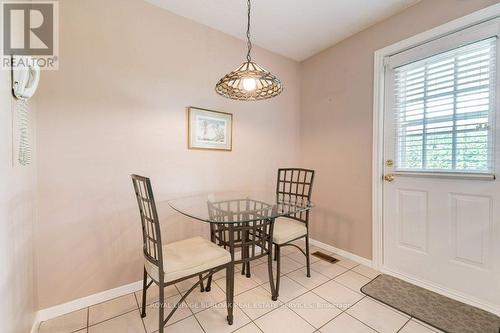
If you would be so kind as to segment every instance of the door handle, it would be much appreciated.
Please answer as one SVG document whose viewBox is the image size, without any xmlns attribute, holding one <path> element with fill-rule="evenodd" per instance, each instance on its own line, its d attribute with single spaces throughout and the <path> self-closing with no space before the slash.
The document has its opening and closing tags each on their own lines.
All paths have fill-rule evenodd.
<svg viewBox="0 0 500 333">
<path fill-rule="evenodd" d="M 395 178 L 393 174 L 388 174 L 384 176 L 384 180 L 388 182 L 390 182 L 394 181 Z"/>
</svg>

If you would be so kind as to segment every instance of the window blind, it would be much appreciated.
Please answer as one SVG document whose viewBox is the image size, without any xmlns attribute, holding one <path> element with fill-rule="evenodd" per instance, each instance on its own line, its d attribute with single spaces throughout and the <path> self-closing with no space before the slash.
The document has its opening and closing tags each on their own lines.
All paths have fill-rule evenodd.
<svg viewBox="0 0 500 333">
<path fill-rule="evenodd" d="M 495 105 L 496 51 L 496 36 L 466 45 L 407 64 L 394 68 L 394 101 L 396 157 L 396 170 L 409 171 L 493 173 L 493 142 Z"/>
</svg>

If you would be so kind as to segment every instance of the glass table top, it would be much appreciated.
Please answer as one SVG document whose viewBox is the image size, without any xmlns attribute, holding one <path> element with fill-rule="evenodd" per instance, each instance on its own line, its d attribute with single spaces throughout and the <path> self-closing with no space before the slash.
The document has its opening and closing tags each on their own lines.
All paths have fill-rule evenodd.
<svg viewBox="0 0 500 333">
<path fill-rule="evenodd" d="M 303 214 L 313 207 L 312 202 L 303 197 L 285 194 L 278 195 L 274 192 L 221 192 L 217 193 L 209 193 L 178 198 L 167 201 L 170 207 L 184 215 L 206 222 L 213 223 L 236 223 L 256 221 L 264 219 L 269 219 L 297 214 Z"/>
</svg>

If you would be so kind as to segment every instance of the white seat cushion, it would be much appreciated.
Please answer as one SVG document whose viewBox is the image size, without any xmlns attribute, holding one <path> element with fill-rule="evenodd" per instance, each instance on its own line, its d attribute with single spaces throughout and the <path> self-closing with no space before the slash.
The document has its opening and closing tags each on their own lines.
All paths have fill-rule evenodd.
<svg viewBox="0 0 500 333">
<path fill-rule="evenodd" d="M 277 218 L 274 225 L 273 238 L 273 242 L 277 244 L 282 244 L 290 241 L 307 234 L 307 229 L 305 223 L 293 219 L 287 218 Z"/>
<path fill-rule="evenodd" d="M 163 262 L 165 274 L 164 278 L 165 282 L 174 281 L 227 263 L 231 261 L 231 256 L 229 252 L 213 243 L 200 237 L 195 237 L 168 244 L 163 246 Z M 146 260 L 145 265 L 147 271 L 152 278 L 158 281 L 158 267 Z"/>
</svg>

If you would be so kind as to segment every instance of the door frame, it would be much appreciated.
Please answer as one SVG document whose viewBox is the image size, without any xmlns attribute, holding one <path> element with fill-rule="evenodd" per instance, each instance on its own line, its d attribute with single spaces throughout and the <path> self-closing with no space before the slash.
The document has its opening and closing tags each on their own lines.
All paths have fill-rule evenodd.
<svg viewBox="0 0 500 333">
<path fill-rule="evenodd" d="M 372 177 L 372 267 L 380 271 L 401 278 L 407 281 L 469 304 L 476 306 L 495 313 L 500 314 L 500 310 L 492 307 L 477 300 L 473 300 L 450 290 L 444 290 L 443 288 L 431 285 L 416 278 L 386 269 L 383 264 L 383 176 L 384 172 L 383 157 L 384 128 L 385 78 L 385 66 L 387 57 L 407 50 L 428 42 L 495 18 L 500 17 L 500 2 L 449 22 L 437 27 L 378 50 L 374 52 L 373 120 Z"/>
</svg>

